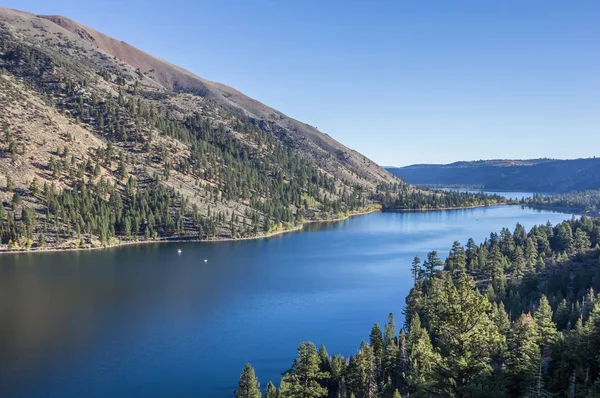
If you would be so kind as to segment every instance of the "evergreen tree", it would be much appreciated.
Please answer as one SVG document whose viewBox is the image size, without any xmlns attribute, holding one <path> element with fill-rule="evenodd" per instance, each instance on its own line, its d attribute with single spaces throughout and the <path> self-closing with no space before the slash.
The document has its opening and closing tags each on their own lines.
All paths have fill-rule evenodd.
<svg viewBox="0 0 600 398">
<path fill-rule="evenodd" d="M 370 338 L 370 344 L 373 350 L 375 357 L 381 361 L 383 357 L 384 347 L 384 342 L 381 330 L 378 323 L 375 323 L 371 331 Z"/>
<path fill-rule="evenodd" d="M 574 242 L 574 248 L 575 252 L 581 254 L 585 252 L 590 246 L 591 245 L 590 240 L 586 232 L 580 229 L 577 229 L 575 233 Z"/>
<path fill-rule="evenodd" d="M 378 390 L 377 377 L 377 370 L 372 348 L 363 341 L 359 350 L 353 362 L 352 373 L 350 376 L 352 380 L 352 390 L 358 397 L 375 398 Z"/>
<path fill-rule="evenodd" d="M 387 322 L 386 323 L 384 327 L 384 345 L 387 346 L 392 343 L 397 334 L 397 330 L 396 328 L 395 321 L 393 313 L 389 313 Z"/>
<path fill-rule="evenodd" d="M 426 306 L 430 321 L 430 329 L 442 359 L 435 363 L 435 373 L 434 380 L 436 384 L 436 388 L 444 394 L 451 396 L 468 396 L 468 390 L 472 382 L 480 376 L 489 374 L 491 370 L 491 357 L 502 338 L 491 318 L 491 306 L 486 297 L 479 293 L 471 276 L 462 273 L 455 282 L 448 276 L 434 279 L 431 293 L 429 294 Z"/>
<path fill-rule="evenodd" d="M 278 393 L 276 388 L 272 382 L 269 382 L 266 389 L 265 398 L 278 398 Z"/>
<path fill-rule="evenodd" d="M 407 376 L 409 366 L 408 351 L 408 345 L 404 328 L 402 328 L 399 335 L 398 340 L 398 349 L 397 374 L 396 387 L 400 389 L 403 393 L 407 391 L 407 387 L 408 387 L 406 378 Z"/>
<path fill-rule="evenodd" d="M 324 345 L 321 345 L 318 352 L 319 358 L 319 365 L 320 371 L 330 373 L 331 371 L 331 360 L 327 351 Z"/>
<path fill-rule="evenodd" d="M 415 396 L 427 396 L 431 389 L 431 384 L 434 373 L 435 362 L 439 361 L 439 356 L 434 351 L 427 331 L 421 327 L 419 315 L 415 314 L 411 321 L 407 341 L 408 348 L 409 370 L 407 378 L 410 390 Z"/>
<path fill-rule="evenodd" d="M 412 263 L 411 268 L 411 272 L 413 279 L 415 285 L 420 283 L 423 271 L 421 267 L 421 261 L 419 257 L 415 256 Z"/>
<path fill-rule="evenodd" d="M 534 318 L 536 322 L 538 337 L 538 343 L 542 348 L 547 347 L 551 347 L 556 341 L 558 334 L 555 323 L 552 321 L 553 317 L 552 310 L 545 295 L 542 295 L 537 311 L 534 314 Z"/>
<path fill-rule="evenodd" d="M 283 379 L 283 384 L 279 395 L 283 398 L 316 398 L 321 397 L 327 394 L 327 389 L 320 385 L 320 380 L 328 378 L 330 374 L 320 371 L 320 361 L 314 343 L 311 342 L 307 343 L 301 343 L 298 349 L 298 358 L 295 359 L 292 368 L 286 374 Z"/>
<path fill-rule="evenodd" d="M 259 389 L 260 385 L 255 375 L 255 372 L 251 365 L 247 363 L 242 371 L 238 385 L 238 389 L 234 393 L 235 398 L 261 398 L 262 395 Z"/>
<path fill-rule="evenodd" d="M 436 251 L 430 251 L 427 256 L 427 260 L 423 264 L 425 277 L 430 280 L 435 274 L 436 270 L 444 265 L 439 258 Z"/>
<path fill-rule="evenodd" d="M 399 370 L 398 366 L 399 348 L 395 340 L 393 340 L 385 346 L 385 349 L 383 361 L 383 378 L 391 378 L 394 385 L 399 384 Z"/>
<path fill-rule="evenodd" d="M 451 273 L 455 278 L 461 273 L 466 271 L 467 256 L 464 249 L 457 240 L 453 244 L 453 245 L 449 255 L 446 260 L 445 266 L 445 270 Z"/>
<path fill-rule="evenodd" d="M 338 397 L 346 397 L 346 382 L 345 378 L 347 373 L 348 364 L 345 358 L 340 355 L 336 355 L 332 357 L 331 364 L 331 377 L 329 386 L 330 396 Z"/>
<path fill-rule="evenodd" d="M 6 178 L 6 188 L 7 192 L 12 193 L 14 189 L 14 184 L 12 181 L 11 177 L 7 175 Z"/>
<path fill-rule="evenodd" d="M 540 351 L 537 342 L 539 338 L 535 321 L 530 314 L 522 314 L 511 326 L 511 330 L 508 339 L 508 346 L 505 370 L 508 382 L 508 388 L 513 396 L 522 396 L 530 387 L 540 363 Z"/>
<path fill-rule="evenodd" d="M 556 323 L 558 329 L 565 329 L 569 321 L 569 317 L 570 313 L 566 299 L 563 298 L 560 302 L 557 308 L 554 319 Z"/>
</svg>

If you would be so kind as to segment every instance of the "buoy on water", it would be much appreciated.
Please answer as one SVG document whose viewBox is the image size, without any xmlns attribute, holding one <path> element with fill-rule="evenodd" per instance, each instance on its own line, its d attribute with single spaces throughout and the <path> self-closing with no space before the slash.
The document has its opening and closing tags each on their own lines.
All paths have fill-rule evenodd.
<svg viewBox="0 0 600 398">
<path fill-rule="evenodd" d="M 177 251 L 178 254 L 181 254 L 182 252 L 181 248 L 180 250 L 179 248 Z"/>
<path fill-rule="evenodd" d="M 204 259 L 204 261 L 206 264 L 208 260 L 206 259 Z"/>
</svg>

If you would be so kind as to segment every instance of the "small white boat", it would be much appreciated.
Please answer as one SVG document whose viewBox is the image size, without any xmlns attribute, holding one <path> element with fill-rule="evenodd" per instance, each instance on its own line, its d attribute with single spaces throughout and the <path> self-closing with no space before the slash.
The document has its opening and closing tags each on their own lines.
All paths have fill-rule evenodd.
<svg viewBox="0 0 600 398">
<path fill-rule="evenodd" d="M 204 261 L 206 264 L 208 260 L 206 259 L 204 259 Z"/>
<path fill-rule="evenodd" d="M 181 254 L 182 252 L 181 248 L 180 250 L 179 248 L 177 251 L 178 254 Z"/>
</svg>

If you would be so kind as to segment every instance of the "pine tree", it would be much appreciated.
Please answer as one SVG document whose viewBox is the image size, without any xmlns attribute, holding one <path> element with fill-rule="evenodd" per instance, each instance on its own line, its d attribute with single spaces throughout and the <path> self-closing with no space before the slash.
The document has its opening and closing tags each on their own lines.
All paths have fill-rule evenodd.
<svg viewBox="0 0 600 398">
<path fill-rule="evenodd" d="M 408 371 L 409 362 L 408 357 L 408 351 L 406 335 L 403 327 L 400 332 L 399 336 L 397 340 L 398 342 L 397 347 L 398 345 L 397 360 L 395 366 L 392 370 L 393 381 L 395 386 L 404 392 L 407 388 L 407 383 L 406 379 Z"/>
<path fill-rule="evenodd" d="M 324 345 L 321 345 L 318 352 L 320 364 L 320 371 L 330 373 L 331 371 L 331 364 L 329 355 Z"/>
<path fill-rule="evenodd" d="M 382 362 L 383 370 L 383 378 L 391 377 L 394 385 L 398 384 L 399 375 L 398 362 L 399 352 L 399 348 L 395 340 L 392 340 L 385 348 L 384 357 Z"/>
<path fill-rule="evenodd" d="M 380 361 L 383 357 L 384 347 L 384 342 L 379 324 L 375 323 L 371 331 L 370 336 L 370 344 L 373 349 L 374 354 Z"/>
<path fill-rule="evenodd" d="M 465 251 L 458 241 L 454 241 L 453 245 L 449 255 L 446 260 L 445 269 L 451 273 L 453 277 L 457 277 L 461 273 L 466 271 L 466 265 L 467 259 Z"/>
<path fill-rule="evenodd" d="M 272 382 L 269 382 L 266 389 L 265 398 L 278 398 L 278 393 L 276 388 Z"/>
<path fill-rule="evenodd" d="M 542 349 L 543 348 L 551 347 L 556 341 L 558 334 L 555 323 L 552 321 L 553 315 L 552 310 L 545 295 L 542 295 L 537 311 L 534 314 L 534 318 L 536 322 L 538 337 L 538 343 Z"/>
<path fill-rule="evenodd" d="M 329 390 L 331 394 L 336 397 L 338 396 L 342 397 L 346 396 L 345 392 L 346 392 L 345 378 L 347 373 L 348 364 L 345 358 L 340 355 L 333 355 L 331 362 L 331 370 Z"/>
<path fill-rule="evenodd" d="M 327 389 L 320 385 L 320 381 L 329 377 L 328 373 L 320 371 L 320 361 L 314 343 L 311 342 L 307 343 L 301 343 L 298 349 L 298 358 L 295 359 L 292 367 L 288 373 L 283 377 L 280 396 L 288 398 L 317 398 L 327 394 Z"/>
<path fill-rule="evenodd" d="M 491 357 L 502 340 L 497 328 L 491 318 L 491 306 L 486 298 L 475 287 L 475 283 L 472 277 L 463 272 L 455 282 L 447 275 L 434 279 L 431 291 L 427 298 L 426 308 L 429 315 L 431 334 L 441 355 L 441 361 L 436 363 L 434 380 L 438 389 L 444 394 L 455 396 L 466 396 L 470 384 L 480 376 L 489 374 L 491 370 Z"/>
<path fill-rule="evenodd" d="M 407 340 L 409 364 L 408 381 L 410 391 L 418 396 L 427 396 L 427 392 L 430 390 L 431 382 L 434 372 L 434 364 L 439 358 L 434 351 L 427 331 L 421 327 L 420 317 L 417 312 L 413 317 L 411 321 Z"/>
<path fill-rule="evenodd" d="M 577 229 L 575 233 L 574 244 L 574 249 L 576 253 L 583 254 L 590 246 L 591 245 L 590 240 L 588 236 L 585 232 L 580 229 Z"/>
<path fill-rule="evenodd" d="M 14 185 L 10 176 L 6 176 L 6 188 L 7 192 L 12 193 L 14 189 Z"/>
<path fill-rule="evenodd" d="M 423 271 L 421 267 L 421 261 L 419 257 L 415 256 L 412 263 L 411 268 L 411 272 L 415 286 L 421 282 L 421 278 Z"/>
<path fill-rule="evenodd" d="M 240 379 L 238 385 L 238 389 L 234 393 L 235 398 L 261 398 L 262 395 L 259 389 L 260 385 L 255 375 L 255 371 L 250 364 L 246 363 L 246 364 L 241 374 Z"/>
<path fill-rule="evenodd" d="M 538 368 L 540 360 L 540 351 L 537 342 L 539 338 L 535 321 L 530 314 L 522 314 L 521 317 L 514 321 L 512 325 L 507 344 L 508 344 L 507 356 L 505 364 L 505 370 L 508 382 L 508 387 L 513 396 L 522 396 L 528 389 Z"/>
<path fill-rule="evenodd" d="M 360 397 L 371 398 L 375 398 L 378 388 L 377 377 L 376 372 L 377 372 L 375 360 L 373 353 L 372 347 L 367 344 L 363 341 L 359 350 L 354 360 L 355 368 L 354 366 L 355 374 L 354 373 L 355 384 L 353 391 Z"/>
<path fill-rule="evenodd" d="M 494 322 L 496 325 L 500 334 L 504 336 L 508 335 L 510 328 L 510 321 L 508 315 L 505 310 L 504 304 L 501 300 L 497 305 L 494 306 L 493 317 Z"/>
<path fill-rule="evenodd" d="M 397 334 L 397 330 L 396 328 L 395 321 L 393 313 L 389 313 L 387 322 L 386 323 L 384 327 L 384 346 L 387 346 L 392 343 Z"/>
<path fill-rule="evenodd" d="M 560 302 L 554 315 L 554 319 L 556 323 L 558 329 L 562 330 L 566 328 L 568 321 L 569 323 L 569 318 L 570 312 L 568 307 L 567 300 L 563 298 Z"/>
<path fill-rule="evenodd" d="M 21 205 L 22 201 L 21 196 L 17 193 L 16 192 L 13 194 L 12 203 L 12 207 L 13 211 L 17 209 L 17 207 Z"/>
<path fill-rule="evenodd" d="M 427 256 L 427 260 L 423 264 L 425 277 L 430 280 L 435 274 L 437 269 L 443 266 L 443 264 L 438 256 L 437 251 L 430 251 Z"/>
</svg>

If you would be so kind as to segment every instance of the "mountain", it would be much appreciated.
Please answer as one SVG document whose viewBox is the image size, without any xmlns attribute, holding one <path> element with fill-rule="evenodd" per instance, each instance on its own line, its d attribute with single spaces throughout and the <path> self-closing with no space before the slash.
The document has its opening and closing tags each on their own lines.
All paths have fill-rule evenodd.
<svg viewBox="0 0 600 398">
<path fill-rule="evenodd" d="M 203 79 L 190 72 L 62 16 L 46 16 L 0 8 L 0 121 L 3 130 L 0 139 L 0 238 L 3 244 L 32 246 L 32 239 L 39 239 L 39 245 L 91 246 L 123 239 L 196 235 L 201 238 L 240 238 L 291 228 L 306 219 L 327 219 L 365 209 L 372 204 L 379 184 L 402 186 L 402 182 L 364 156 L 311 127 L 222 84 Z"/>
<path fill-rule="evenodd" d="M 386 169 L 409 184 L 426 185 L 457 186 L 479 186 L 489 190 L 506 190 L 542 192 L 554 192 L 559 193 L 580 190 L 596 189 L 600 188 L 600 158 L 588 158 L 586 159 L 560 160 L 552 159 L 512 160 L 486 160 L 467 162 L 458 162 L 446 165 L 430 164 L 419 164 L 399 168 L 391 167 Z"/>
</svg>

